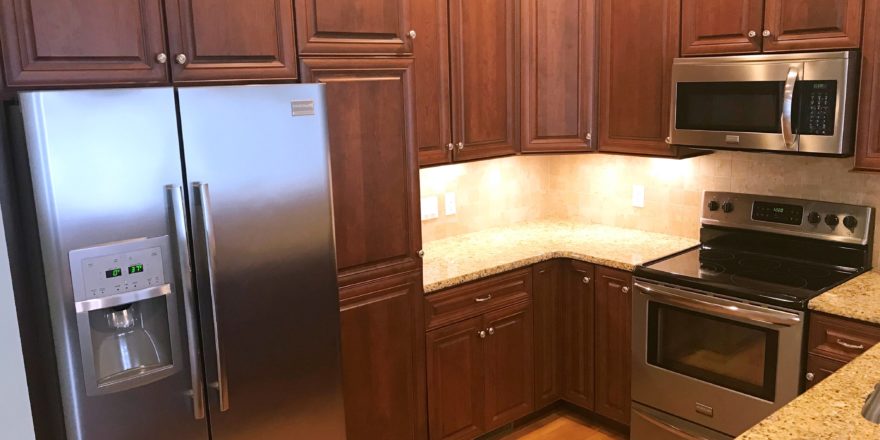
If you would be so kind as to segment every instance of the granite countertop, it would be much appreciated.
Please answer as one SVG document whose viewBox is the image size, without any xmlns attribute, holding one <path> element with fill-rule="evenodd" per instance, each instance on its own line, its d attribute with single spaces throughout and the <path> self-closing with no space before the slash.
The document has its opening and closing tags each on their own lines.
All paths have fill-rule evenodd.
<svg viewBox="0 0 880 440">
<path fill-rule="evenodd" d="M 867 397 L 880 381 L 880 345 L 877 345 L 758 424 L 737 439 L 742 440 L 830 439 L 880 439 L 880 425 L 869 422 L 861 416 L 861 409 Z M 867 272 L 811 300 L 809 304 L 809 309 L 835 315 L 880 324 L 880 273 Z"/>
<path fill-rule="evenodd" d="M 428 293 L 492 275 L 556 258 L 571 258 L 628 271 L 632 271 L 636 266 L 689 248 L 699 244 L 697 240 L 668 235 L 593 224 L 548 221 L 530 223 L 509 227 L 491 229 L 424 243 L 424 292 Z"/>
</svg>

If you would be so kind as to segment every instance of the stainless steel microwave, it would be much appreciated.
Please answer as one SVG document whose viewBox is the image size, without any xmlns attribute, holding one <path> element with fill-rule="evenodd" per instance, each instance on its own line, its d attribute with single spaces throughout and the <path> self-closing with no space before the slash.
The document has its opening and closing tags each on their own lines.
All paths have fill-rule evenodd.
<svg viewBox="0 0 880 440">
<path fill-rule="evenodd" d="M 671 127 L 670 144 L 713 149 L 756 150 L 835 156 L 852 156 L 854 144 L 859 67 L 858 51 L 768 55 L 754 55 L 675 59 L 672 70 Z"/>
</svg>

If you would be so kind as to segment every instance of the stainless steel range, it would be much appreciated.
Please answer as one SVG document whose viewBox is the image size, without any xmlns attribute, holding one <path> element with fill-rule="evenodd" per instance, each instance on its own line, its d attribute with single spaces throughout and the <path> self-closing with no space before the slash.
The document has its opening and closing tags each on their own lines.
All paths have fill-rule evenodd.
<svg viewBox="0 0 880 440">
<path fill-rule="evenodd" d="M 735 193 L 705 192 L 700 246 L 636 268 L 633 306 L 632 439 L 725 438 L 735 437 L 797 396 L 801 387 L 804 337 L 808 300 L 870 268 L 875 209 L 869 207 Z"/>
</svg>

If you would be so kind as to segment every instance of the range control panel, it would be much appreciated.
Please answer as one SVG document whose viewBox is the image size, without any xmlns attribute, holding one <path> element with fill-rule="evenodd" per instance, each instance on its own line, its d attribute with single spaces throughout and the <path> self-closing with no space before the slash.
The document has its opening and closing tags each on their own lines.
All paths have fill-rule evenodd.
<svg viewBox="0 0 880 440">
<path fill-rule="evenodd" d="M 874 211 L 872 207 L 768 196 L 706 191 L 704 197 L 702 224 L 723 226 L 801 236 L 812 238 L 866 245 L 870 240 L 874 226 Z"/>
<path fill-rule="evenodd" d="M 167 239 L 157 243 L 155 238 L 137 240 L 105 245 L 71 252 L 71 268 L 77 300 L 100 298 L 161 285 L 167 283 L 164 258 Z"/>
</svg>

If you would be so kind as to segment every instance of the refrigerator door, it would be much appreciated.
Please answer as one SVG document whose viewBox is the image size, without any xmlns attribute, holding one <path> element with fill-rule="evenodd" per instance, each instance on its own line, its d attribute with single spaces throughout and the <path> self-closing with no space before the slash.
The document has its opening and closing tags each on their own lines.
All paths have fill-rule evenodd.
<svg viewBox="0 0 880 440">
<path fill-rule="evenodd" d="M 20 99 L 35 199 L 52 325 L 57 355 L 66 429 L 69 440 L 115 439 L 150 440 L 159 438 L 208 439 L 207 420 L 194 417 L 191 389 L 191 370 L 186 337 L 181 272 L 176 248 L 168 247 L 162 253 L 165 263 L 151 268 L 162 272 L 169 302 L 161 308 L 172 312 L 165 321 L 170 333 L 162 333 L 169 347 L 163 361 L 174 365 L 149 379 L 140 378 L 97 391 L 85 385 L 96 366 L 84 368 L 92 360 L 91 349 L 83 349 L 93 342 L 112 343 L 112 336 L 87 341 L 79 335 L 89 335 L 89 321 L 81 327 L 85 312 L 76 310 L 75 302 L 73 274 L 82 278 L 83 271 L 71 269 L 70 251 L 145 237 L 173 237 L 180 217 L 172 214 L 167 184 L 179 188 L 183 183 L 174 94 L 171 88 L 58 91 L 22 93 Z M 94 299 L 99 302 L 121 299 L 113 292 L 115 296 Z M 125 289 L 143 289 L 133 284 Z M 94 325 L 106 325 L 95 319 Z"/>
<path fill-rule="evenodd" d="M 339 359 L 339 312 L 330 188 L 327 133 L 323 88 L 318 84 L 182 88 L 178 90 L 181 125 L 193 223 L 194 255 L 204 346 L 212 440 L 345 439 L 345 430 Z"/>
</svg>

